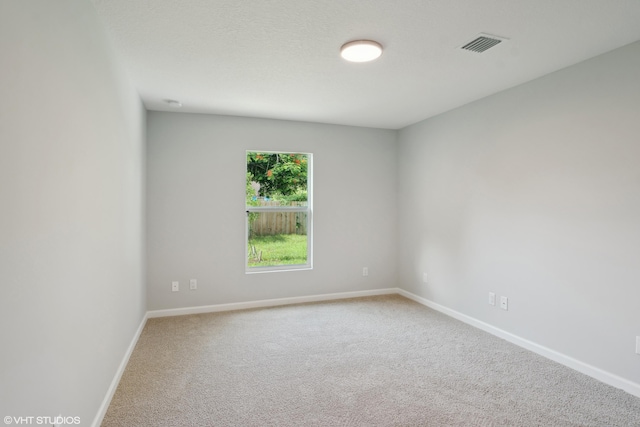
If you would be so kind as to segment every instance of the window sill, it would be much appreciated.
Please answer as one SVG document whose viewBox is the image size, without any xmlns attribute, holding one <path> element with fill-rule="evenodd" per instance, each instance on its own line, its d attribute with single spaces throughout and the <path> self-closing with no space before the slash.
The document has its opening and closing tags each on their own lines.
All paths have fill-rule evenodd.
<svg viewBox="0 0 640 427">
<path fill-rule="evenodd" d="M 245 274 L 252 274 L 273 273 L 287 272 L 302 271 L 306 271 L 313 270 L 313 267 L 310 265 L 303 265 L 298 267 L 294 266 L 269 267 L 254 267 L 245 269 Z"/>
</svg>

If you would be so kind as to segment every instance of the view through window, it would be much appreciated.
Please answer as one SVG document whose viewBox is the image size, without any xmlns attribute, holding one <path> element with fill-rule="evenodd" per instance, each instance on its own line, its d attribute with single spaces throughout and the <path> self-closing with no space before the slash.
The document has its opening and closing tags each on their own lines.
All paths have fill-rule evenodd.
<svg viewBox="0 0 640 427">
<path fill-rule="evenodd" d="M 308 153 L 292 153 L 248 151 L 246 158 L 246 199 L 247 233 L 246 245 L 247 259 L 247 271 L 269 271 L 310 268 L 311 262 L 311 164 L 312 156 Z"/>
</svg>

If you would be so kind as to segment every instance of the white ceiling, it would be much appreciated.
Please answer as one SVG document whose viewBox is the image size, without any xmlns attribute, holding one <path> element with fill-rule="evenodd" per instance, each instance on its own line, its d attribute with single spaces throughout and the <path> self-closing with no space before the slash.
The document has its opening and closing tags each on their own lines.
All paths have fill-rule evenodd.
<svg viewBox="0 0 640 427">
<path fill-rule="evenodd" d="M 93 0 L 148 110 L 175 110 L 163 101 L 173 98 L 183 103 L 182 111 L 258 117 L 397 129 L 622 46 L 640 39 L 640 0 L 213 0 Z M 339 57 L 339 46 L 354 39 L 374 39 L 386 48 L 381 58 L 375 62 L 360 64 L 347 63 Z M 481 54 L 460 50 L 461 46 L 483 32 L 510 39 Z"/>
</svg>

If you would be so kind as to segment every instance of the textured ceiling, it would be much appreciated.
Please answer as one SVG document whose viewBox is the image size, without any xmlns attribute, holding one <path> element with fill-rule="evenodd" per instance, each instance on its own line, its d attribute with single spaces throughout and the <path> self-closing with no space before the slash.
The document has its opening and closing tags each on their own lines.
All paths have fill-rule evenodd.
<svg viewBox="0 0 640 427">
<path fill-rule="evenodd" d="M 162 100 L 175 99 L 183 103 L 182 111 L 294 120 L 396 129 L 625 45 L 640 39 L 640 0 L 632 0 L 213 0 L 93 0 L 148 110 L 175 110 Z M 353 39 L 374 39 L 386 48 L 381 58 L 375 62 L 356 64 L 346 62 L 339 57 L 339 46 Z M 460 50 L 461 46 L 482 32 L 510 39 L 481 54 Z"/>
</svg>

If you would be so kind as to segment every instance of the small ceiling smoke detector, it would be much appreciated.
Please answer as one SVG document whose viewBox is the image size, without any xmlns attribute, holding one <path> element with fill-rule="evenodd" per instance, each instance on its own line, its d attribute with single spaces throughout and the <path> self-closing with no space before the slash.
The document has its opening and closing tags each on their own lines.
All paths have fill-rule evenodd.
<svg viewBox="0 0 640 427">
<path fill-rule="evenodd" d="M 168 99 L 164 101 L 170 106 L 174 108 L 178 108 L 182 107 L 182 103 L 176 100 L 175 100 Z"/>
<path fill-rule="evenodd" d="M 482 53 L 508 39 L 484 33 L 480 33 L 480 34 L 470 41 L 466 43 L 462 46 L 460 48 L 464 50 L 472 51 L 478 53 Z"/>
<path fill-rule="evenodd" d="M 341 47 L 341 56 L 346 60 L 352 62 L 366 62 L 374 60 L 381 56 L 382 52 L 382 45 L 376 42 L 369 40 L 355 40 L 357 41 L 352 41 L 345 44 Z"/>
</svg>

